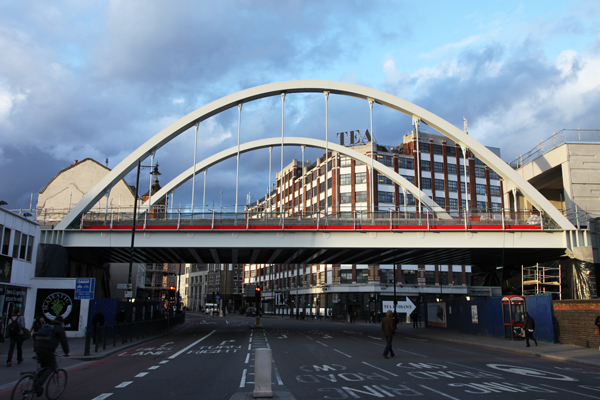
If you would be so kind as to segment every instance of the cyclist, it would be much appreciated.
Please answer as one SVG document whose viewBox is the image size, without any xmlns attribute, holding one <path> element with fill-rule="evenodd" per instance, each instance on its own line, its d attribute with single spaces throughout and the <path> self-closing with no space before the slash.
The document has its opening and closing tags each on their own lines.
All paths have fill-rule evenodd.
<svg viewBox="0 0 600 400">
<path fill-rule="evenodd" d="M 41 368 L 37 374 L 34 381 L 34 388 L 37 396 L 41 396 L 43 392 L 43 385 L 45 381 L 57 368 L 55 352 L 60 342 L 65 356 L 69 357 L 69 347 L 63 324 L 64 320 L 62 316 L 58 316 L 53 320 L 49 320 L 49 325 L 52 325 L 51 334 L 45 335 L 46 329 L 41 329 L 34 337 L 34 349 L 37 355 Z"/>
</svg>

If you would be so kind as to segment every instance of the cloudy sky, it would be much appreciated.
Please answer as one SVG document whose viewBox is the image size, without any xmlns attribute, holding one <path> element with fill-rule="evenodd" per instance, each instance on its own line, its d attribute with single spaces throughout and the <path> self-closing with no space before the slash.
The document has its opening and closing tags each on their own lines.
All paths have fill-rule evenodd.
<svg viewBox="0 0 600 400">
<path fill-rule="evenodd" d="M 600 1 L 578 1 L 377 1 L 237 0 L 233 1 L 73 0 L 56 1 L 0 0 L 0 199 L 9 203 L 9 209 L 26 208 L 50 179 L 76 159 L 93 158 L 114 168 L 121 160 L 163 128 L 201 106 L 242 89 L 277 81 L 312 79 L 351 82 L 388 92 L 414 103 L 462 128 L 463 115 L 469 121 L 469 133 L 485 145 L 499 147 L 507 162 L 564 128 L 600 129 Z M 324 138 L 324 98 L 322 94 L 287 96 L 285 135 Z M 281 98 L 268 98 L 244 105 L 242 113 L 241 142 L 281 135 Z M 237 107 L 204 121 L 200 128 L 198 160 L 237 144 Z M 369 128 L 369 109 L 365 101 L 332 95 L 329 101 L 329 133 Z M 194 131 L 190 130 L 156 152 L 164 184 L 193 164 Z M 269 182 L 267 149 L 243 156 L 239 203 L 244 203 L 248 192 L 254 201 L 265 193 Z M 378 143 L 396 145 L 411 128 L 409 117 L 375 106 L 374 130 Z M 222 189 L 225 204 L 235 203 L 235 160 L 230 160 L 209 171 L 207 203 L 219 202 Z M 191 184 L 187 184 L 175 193 L 175 202 L 189 203 Z M 301 156 L 299 150 L 285 150 L 286 163 Z M 203 176 L 196 179 L 196 200 L 202 196 Z M 273 149 L 273 170 L 279 168 L 279 149 Z M 321 152 L 307 151 L 306 159 L 314 160 Z M 142 187 L 148 188 L 148 176 L 143 174 Z M 126 180 L 133 185 L 135 177 L 131 173 Z"/>
</svg>

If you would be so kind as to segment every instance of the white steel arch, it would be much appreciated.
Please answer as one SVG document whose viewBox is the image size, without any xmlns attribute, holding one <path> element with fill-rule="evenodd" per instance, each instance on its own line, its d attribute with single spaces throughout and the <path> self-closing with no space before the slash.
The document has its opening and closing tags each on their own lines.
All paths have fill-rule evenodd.
<svg viewBox="0 0 600 400">
<path fill-rule="evenodd" d="M 212 102 L 190 113 L 162 130 L 129 155 L 98 183 L 65 217 L 56 227 L 56 229 L 66 229 L 81 215 L 88 211 L 113 185 L 128 174 L 136 165 L 138 160 L 142 160 L 177 136 L 198 123 L 225 110 L 243 103 L 284 93 L 296 93 L 327 92 L 370 100 L 410 116 L 414 119 L 422 121 L 464 148 L 468 149 L 478 158 L 491 168 L 508 183 L 520 190 L 523 195 L 534 207 L 545 212 L 564 230 L 575 230 L 574 226 L 544 197 L 536 189 L 491 151 L 458 128 L 436 115 L 414 104 L 390 94 L 381 91 L 350 83 L 318 80 L 299 80 L 273 83 L 242 90 Z"/>
<path fill-rule="evenodd" d="M 354 159 L 368 166 L 372 162 L 375 170 L 391 179 L 394 182 L 403 187 L 413 195 L 415 200 L 420 197 L 423 204 L 442 219 L 451 219 L 450 215 L 430 198 L 402 176 L 383 164 L 369 157 L 350 148 L 333 143 L 311 138 L 293 137 L 284 137 L 283 144 L 287 146 L 305 146 L 325 149 L 327 145 L 329 149 Z M 163 187 L 152 197 L 150 207 L 193 177 L 194 173 L 198 174 L 204 170 L 218 163 L 236 155 L 238 152 L 238 146 L 235 146 L 220 152 L 209 157 L 186 170 Z M 267 138 L 245 143 L 239 145 L 239 150 L 240 154 L 250 151 L 273 146 L 281 145 L 281 138 Z M 149 206 L 148 202 L 146 202 L 143 208 Z"/>
</svg>

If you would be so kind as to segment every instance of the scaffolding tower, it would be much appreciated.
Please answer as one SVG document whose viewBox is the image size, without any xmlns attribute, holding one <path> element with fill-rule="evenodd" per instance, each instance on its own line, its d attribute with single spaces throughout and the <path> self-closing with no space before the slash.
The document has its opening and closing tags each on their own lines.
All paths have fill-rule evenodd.
<svg viewBox="0 0 600 400">
<path fill-rule="evenodd" d="M 558 298 L 558 300 L 562 300 L 562 292 L 561 269 L 559 263 L 555 262 L 550 266 L 546 266 L 537 264 L 534 266 L 522 266 L 522 295 L 524 296 L 542 294 L 552 294 L 554 298 Z"/>
</svg>

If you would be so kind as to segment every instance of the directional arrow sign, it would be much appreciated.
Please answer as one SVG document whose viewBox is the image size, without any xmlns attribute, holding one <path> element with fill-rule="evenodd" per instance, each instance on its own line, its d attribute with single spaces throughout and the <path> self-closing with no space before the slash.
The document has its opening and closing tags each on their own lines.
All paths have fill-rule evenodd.
<svg viewBox="0 0 600 400">
<path fill-rule="evenodd" d="M 416 307 L 412 301 L 408 297 L 404 297 L 406 300 L 396 302 L 396 313 L 405 313 L 409 316 Z M 382 301 L 384 314 L 389 310 L 393 310 L 393 301 Z"/>
</svg>

